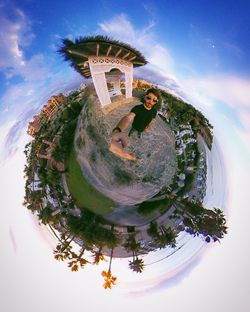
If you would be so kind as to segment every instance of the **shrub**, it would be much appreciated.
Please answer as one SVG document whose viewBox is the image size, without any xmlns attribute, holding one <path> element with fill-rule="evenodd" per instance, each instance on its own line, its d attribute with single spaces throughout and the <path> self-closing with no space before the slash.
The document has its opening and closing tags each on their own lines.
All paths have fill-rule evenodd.
<svg viewBox="0 0 250 312">
<path fill-rule="evenodd" d="M 132 175 L 125 171 L 117 167 L 116 167 L 114 171 L 114 174 L 116 178 L 117 182 L 122 184 L 125 183 L 125 184 L 131 182 L 133 179 Z"/>
</svg>

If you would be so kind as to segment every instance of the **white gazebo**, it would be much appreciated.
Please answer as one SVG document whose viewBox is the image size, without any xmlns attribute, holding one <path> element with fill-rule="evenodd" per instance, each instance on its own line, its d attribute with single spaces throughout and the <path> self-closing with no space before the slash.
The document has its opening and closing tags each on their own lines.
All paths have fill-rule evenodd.
<svg viewBox="0 0 250 312">
<path fill-rule="evenodd" d="M 64 45 L 59 51 L 66 59 L 71 61 L 71 65 L 82 75 L 86 78 L 92 77 L 92 80 L 98 97 L 102 107 L 112 102 L 110 96 L 121 95 L 120 82 L 121 75 L 124 74 L 125 78 L 125 98 L 132 98 L 133 67 L 144 66 L 147 62 L 142 54 L 132 47 L 124 43 L 118 41 L 112 40 L 107 37 L 101 36 L 94 36 L 92 37 L 86 37 L 78 39 L 73 42 L 67 39 L 63 40 Z M 112 83 L 113 89 L 109 92 L 107 82 Z"/>
</svg>

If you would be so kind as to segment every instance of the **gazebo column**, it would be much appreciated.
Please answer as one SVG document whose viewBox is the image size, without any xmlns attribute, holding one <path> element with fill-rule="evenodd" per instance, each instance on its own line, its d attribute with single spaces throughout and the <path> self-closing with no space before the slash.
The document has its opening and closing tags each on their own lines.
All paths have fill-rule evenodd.
<svg viewBox="0 0 250 312">
<path fill-rule="evenodd" d="M 120 81 L 119 77 L 115 77 L 115 78 L 116 79 L 112 80 L 114 91 L 115 91 L 117 95 L 121 95 L 122 94 L 121 92 L 120 85 Z"/>
<path fill-rule="evenodd" d="M 105 74 L 104 72 L 100 73 L 94 73 L 93 72 L 92 77 L 96 92 L 102 107 L 110 103 L 111 103 L 107 86 Z"/>
<path fill-rule="evenodd" d="M 132 63 L 130 69 L 125 71 L 125 80 L 126 94 L 126 98 L 131 98 L 132 96 L 132 90 L 133 74 L 133 68 Z"/>
</svg>

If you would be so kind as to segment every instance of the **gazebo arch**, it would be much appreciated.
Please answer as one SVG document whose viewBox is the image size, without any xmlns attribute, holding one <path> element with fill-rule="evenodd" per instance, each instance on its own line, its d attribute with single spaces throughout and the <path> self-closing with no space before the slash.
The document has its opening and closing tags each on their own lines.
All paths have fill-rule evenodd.
<svg viewBox="0 0 250 312">
<path fill-rule="evenodd" d="M 116 67 L 113 67 L 109 72 L 105 72 L 105 75 L 107 83 L 109 93 L 110 97 L 123 95 L 122 94 L 121 87 L 121 77 L 125 77 L 125 73 Z"/>
<path fill-rule="evenodd" d="M 105 73 L 109 72 L 113 69 L 116 68 L 125 74 L 125 85 L 126 95 L 125 93 L 126 98 L 132 97 L 132 92 L 133 70 L 133 64 L 130 62 L 111 57 L 98 57 L 89 57 L 89 65 L 93 82 L 96 90 L 97 95 L 103 107 L 111 102 L 107 86 L 107 83 Z"/>
<path fill-rule="evenodd" d="M 132 97 L 133 67 L 145 65 L 147 62 L 141 53 L 127 44 L 102 36 L 96 36 L 92 37 L 87 37 L 76 39 L 74 43 L 68 39 L 63 39 L 64 46 L 58 51 L 64 55 L 65 59 L 71 61 L 71 65 L 82 75 L 86 78 L 92 77 L 96 92 L 102 107 L 112 102 L 111 101 L 107 86 L 107 82 L 105 74 L 116 68 L 125 74 L 125 97 L 128 98 Z M 114 82 L 118 84 L 118 80 Z"/>
</svg>

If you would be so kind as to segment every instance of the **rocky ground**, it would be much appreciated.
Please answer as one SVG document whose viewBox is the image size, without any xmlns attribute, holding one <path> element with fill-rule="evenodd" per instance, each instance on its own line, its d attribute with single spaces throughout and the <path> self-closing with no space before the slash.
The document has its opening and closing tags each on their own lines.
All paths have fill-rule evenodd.
<svg viewBox="0 0 250 312">
<path fill-rule="evenodd" d="M 129 160 L 123 160 L 111 153 L 108 149 L 108 145 L 111 140 L 111 131 L 123 116 L 127 114 L 133 106 L 140 104 L 139 100 L 136 97 L 129 101 L 122 99 L 101 110 L 98 100 L 94 97 L 90 97 L 87 104 L 83 109 L 79 119 L 75 137 L 75 146 L 78 161 L 85 176 L 94 187 L 121 205 L 133 205 L 144 201 L 152 197 L 159 192 L 162 187 L 169 184 L 176 171 L 176 156 L 174 146 L 174 136 L 169 128 L 158 115 L 151 131 L 142 134 L 141 138 L 137 137 L 136 133 L 133 133 L 130 138 L 130 145 L 128 150 L 135 153 L 138 159 L 136 162 Z"/>
</svg>

